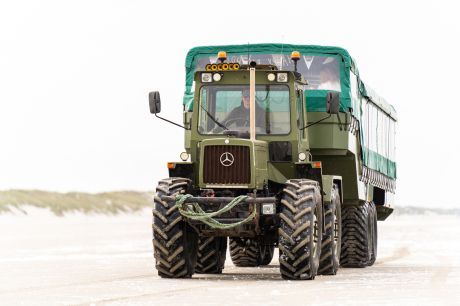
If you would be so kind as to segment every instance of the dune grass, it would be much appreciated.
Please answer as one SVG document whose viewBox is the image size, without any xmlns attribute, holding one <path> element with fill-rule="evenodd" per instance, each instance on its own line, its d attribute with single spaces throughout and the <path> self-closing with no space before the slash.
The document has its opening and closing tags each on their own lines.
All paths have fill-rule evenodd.
<svg viewBox="0 0 460 306">
<path fill-rule="evenodd" d="M 11 211 L 21 211 L 27 214 L 26 207 L 29 206 L 48 209 L 56 215 L 60 216 L 70 212 L 80 212 L 88 214 L 92 213 L 105 214 L 113 214 L 135 212 L 145 208 L 152 207 L 153 192 L 118 191 L 98 193 L 89 193 L 75 192 L 63 193 L 35 190 L 7 190 L 5 191 L 0 191 L 0 214 Z M 430 213 L 452 215 L 460 216 L 460 209 L 456 208 L 449 209 L 417 207 L 413 206 L 396 206 L 394 213 L 396 215 L 414 215 Z"/>
<path fill-rule="evenodd" d="M 44 208 L 48 209 L 57 215 L 61 216 L 68 212 L 98 213 L 105 214 L 115 214 L 123 212 L 134 212 L 151 206 L 153 193 L 128 191 L 121 191 L 97 193 L 89 193 L 75 192 L 63 193 L 35 190 L 8 190 L 4 191 L 0 191 L 0 213 L 15 210 L 19 210 L 25 212 L 24 207 L 28 205 L 39 208 Z"/>
</svg>

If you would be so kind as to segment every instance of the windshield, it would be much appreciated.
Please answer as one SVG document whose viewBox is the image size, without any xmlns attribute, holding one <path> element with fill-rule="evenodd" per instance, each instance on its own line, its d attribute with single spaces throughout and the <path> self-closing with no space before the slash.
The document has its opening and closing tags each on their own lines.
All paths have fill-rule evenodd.
<svg viewBox="0 0 460 306">
<path fill-rule="evenodd" d="M 338 62 L 336 57 L 314 56 L 303 56 L 303 60 L 305 64 L 301 72 L 305 78 L 308 82 L 308 85 L 306 87 L 307 90 L 331 90 L 341 92 L 339 67 Z"/>
<path fill-rule="evenodd" d="M 199 124 L 198 131 L 202 134 L 221 134 L 226 130 L 233 130 L 245 132 L 249 132 L 249 86 L 245 85 L 229 85 L 217 86 L 214 85 L 210 86 L 202 86 L 200 94 L 200 99 Z M 255 109 L 256 125 L 256 134 L 288 134 L 290 131 L 290 120 L 289 87 L 285 85 L 256 85 L 256 105 Z"/>
<path fill-rule="evenodd" d="M 340 77 L 340 67 L 339 65 L 340 57 L 336 56 L 310 55 L 306 54 L 302 55 L 297 64 L 297 69 L 303 76 L 307 80 L 308 84 L 306 87 L 307 90 L 331 90 L 341 92 Z M 251 54 L 251 60 L 257 62 L 257 64 L 268 64 L 277 66 L 279 70 L 294 70 L 294 65 L 289 54 Z M 205 56 L 197 59 L 196 66 L 196 70 L 204 70 L 206 65 L 210 63 L 216 63 L 218 59 L 214 56 Z M 240 64 L 247 64 L 248 55 L 235 55 L 229 54 L 228 62 L 236 62 Z"/>
</svg>

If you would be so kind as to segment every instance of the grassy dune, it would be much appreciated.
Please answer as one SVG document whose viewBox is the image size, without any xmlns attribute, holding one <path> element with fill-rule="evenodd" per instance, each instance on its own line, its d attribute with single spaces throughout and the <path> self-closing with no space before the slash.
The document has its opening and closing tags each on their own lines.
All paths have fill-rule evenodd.
<svg viewBox="0 0 460 306">
<path fill-rule="evenodd" d="M 152 194 L 145 192 L 123 191 L 96 193 L 86 193 L 76 192 L 62 193 L 34 190 L 7 190 L 5 191 L 0 191 L 0 213 L 15 210 L 21 210 L 25 213 L 27 212 L 22 208 L 27 205 L 51 210 L 55 215 L 62 215 L 68 212 L 98 213 L 107 214 L 116 214 L 122 212 L 133 212 L 152 206 Z"/>
<path fill-rule="evenodd" d="M 7 190 L 5 191 L 0 191 L 0 213 L 11 211 L 22 211 L 26 213 L 25 206 L 31 206 L 48 209 L 57 215 L 62 215 L 68 212 L 99 213 L 102 214 L 116 214 L 122 212 L 135 212 L 147 207 L 152 207 L 152 202 L 153 192 L 120 191 L 99 193 L 85 193 L 77 192 L 63 193 L 35 190 Z M 452 215 L 460 216 L 460 209 L 456 208 L 448 209 L 438 208 L 429 208 L 409 206 L 395 206 L 394 215 L 416 215 L 430 213 Z"/>
</svg>

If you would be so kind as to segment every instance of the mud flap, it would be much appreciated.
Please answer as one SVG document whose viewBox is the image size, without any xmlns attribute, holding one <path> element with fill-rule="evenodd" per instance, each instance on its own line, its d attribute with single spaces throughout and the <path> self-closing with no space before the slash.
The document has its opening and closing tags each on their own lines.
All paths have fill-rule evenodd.
<svg viewBox="0 0 460 306">
<path fill-rule="evenodd" d="M 382 221 L 386 220 L 388 216 L 389 216 L 393 213 L 394 209 L 392 208 L 381 205 L 375 205 L 377 210 L 377 219 L 378 221 Z"/>
</svg>

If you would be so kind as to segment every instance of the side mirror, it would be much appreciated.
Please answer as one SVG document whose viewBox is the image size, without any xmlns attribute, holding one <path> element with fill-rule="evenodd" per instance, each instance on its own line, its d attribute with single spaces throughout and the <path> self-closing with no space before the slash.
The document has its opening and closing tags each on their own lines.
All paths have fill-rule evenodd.
<svg viewBox="0 0 460 306">
<path fill-rule="evenodd" d="M 332 114 L 337 114 L 339 113 L 340 99 L 340 93 L 338 92 L 328 92 L 326 99 L 326 107 L 327 113 Z"/>
<path fill-rule="evenodd" d="M 158 91 L 154 91 L 149 93 L 149 101 L 150 111 L 153 115 L 154 114 L 160 113 L 161 109 L 161 103 L 160 94 Z"/>
</svg>

